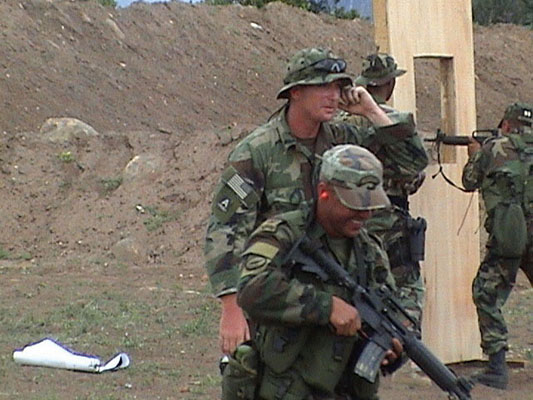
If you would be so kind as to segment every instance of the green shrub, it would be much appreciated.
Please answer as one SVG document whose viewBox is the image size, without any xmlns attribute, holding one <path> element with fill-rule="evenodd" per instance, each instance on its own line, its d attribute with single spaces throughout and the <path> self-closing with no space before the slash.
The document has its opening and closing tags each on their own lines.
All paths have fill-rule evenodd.
<svg viewBox="0 0 533 400">
<path fill-rule="evenodd" d="M 473 21 L 481 25 L 489 25 L 499 23 L 511 23 L 515 24 L 533 26 L 533 0 L 473 0 L 472 5 Z"/>
<path fill-rule="evenodd" d="M 99 4 L 100 4 L 107 7 L 111 7 L 115 8 L 117 5 L 116 1 L 114 0 L 97 0 Z"/>
<path fill-rule="evenodd" d="M 123 181 L 122 177 L 117 177 L 115 178 L 106 178 L 101 180 L 101 184 L 103 185 L 104 191 L 107 195 L 108 194 L 112 192 L 117 189 L 121 185 Z"/>
<path fill-rule="evenodd" d="M 348 11 L 341 7 L 342 8 L 336 8 L 333 13 L 334 16 L 339 19 L 348 19 L 352 20 L 358 18 L 360 18 L 360 14 L 355 10 L 352 10 Z"/>
<path fill-rule="evenodd" d="M 58 157 L 59 160 L 65 163 L 70 163 L 76 160 L 75 159 L 75 158 L 71 151 L 64 151 L 59 154 Z"/>
<path fill-rule="evenodd" d="M 205 0 L 205 4 L 216 5 L 220 5 L 239 4 L 247 6 L 254 6 L 258 8 L 264 7 L 265 5 L 274 1 L 280 1 L 291 6 L 315 13 L 329 13 L 337 18 L 350 19 L 358 18 L 359 14 L 355 10 L 349 11 L 344 10 L 343 8 L 339 9 L 330 6 L 326 1 L 322 0 L 315 1 L 311 0 Z M 338 0 L 336 0 L 337 4 Z"/>
</svg>

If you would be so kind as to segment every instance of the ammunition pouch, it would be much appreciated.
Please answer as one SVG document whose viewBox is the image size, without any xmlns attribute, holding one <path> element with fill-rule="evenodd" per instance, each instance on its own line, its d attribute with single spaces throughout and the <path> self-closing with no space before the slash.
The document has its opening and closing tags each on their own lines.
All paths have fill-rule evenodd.
<svg viewBox="0 0 533 400">
<path fill-rule="evenodd" d="M 373 372 L 367 370 L 362 373 L 361 369 L 366 367 L 373 368 L 376 361 L 366 358 L 370 353 L 365 354 L 369 347 L 369 341 L 356 343 L 352 352 L 347 366 L 345 369 L 341 379 L 336 388 L 335 392 L 344 394 L 349 396 L 346 398 L 360 399 L 362 400 L 377 399 L 377 393 L 379 386 L 379 373 L 374 374 Z M 381 361 L 378 361 L 378 371 L 381 367 Z M 362 376 L 369 376 L 373 376 L 370 380 Z M 374 353 L 374 356 L 378 354 Z"/>
<path fill-rule="evenodd" d="M 325 327 L 312 330 L 308 328 L 299 328 L 260 327 L 258 331 L 261 343 L 259 346 L 264 366 L 259 392 L 259 398 L 270 400 L 303 400 L 313 393 L 334 394 L 337 385 L 345 373 L 352 354 L 355 343 L 360 340 L 358 336 L 338 336 Z M 355 377 L 352 371 L 351 376 Z"/>
<path fill-rule="evenodd" d="M 494 210 L 492 230 L 494 241 L 493 251 L 498 256 L 506 258 L 520 258 L 525 250 L 527 242 L 527 226 L 524 214 L 521 206 L 516 203 L 499 203 Z"/>
<path fill-rule="evenodd" d="M 421 217 L 414 219 L 409 217 L 407 221 L 407 227 L 409 234 L 409 246 L 411 258 L 411 261 L 416 263 L 424 260 L 425 254 L 425 235 L 427 227 L 427 223 L 425 219 Z"/>
<path fill-rule="evenodd" d="M 268 326 L 260 325 L 257 329 L 256 336 L 261 358 L 264 363 L 264 368 L 261 380 L 259 391 L 260 398 L 270 400 L 302 400 L 311 394 L 310 389 L 302 379 L 298 371 L 293 367 L 299 355 L 305 351 L 307 340 L 311 332 L 310 328 L 275 326 Z"/>
<path fill-rule="evenodd" d="M 395 276 L 407 274 L 414 270 L 418 271 L 419 266 L 418 262 L 423 260 L 425 255 L 425 233 L 427 225 L 425 219 L 421 217 L 414 219 L 406 212 L 396 209 L 395 212 L 397 220 L 391 229 L 386 240 L 387 246 L 387 252 L 391 268 Z"/>
<path fill-rule="evenodd" d="M 277 374 L 267 366 L 265 366 L 259 390 L 259 398 L 267 400 L 306 400 L 310 398 L 312 393 L 311 389 L 302 379 L 297 370 L 293 369 L 290 369 L 281 374 Z"/>
<path fill-rule="evenodd" d="M 276 373 L 284 373 L 289 367 L 293 365 L 296 359 L 306 346 L 307 339 L 311 331 L 307 328 L 276 326 L 268 326 L 260 325 L 257 330 L 257 344 L 262 361 Z"/>
<path fill-rule="evenodd" d="M 252 342 L 248 341 L 239 345 L 232 355 L 229 358 L 222 372 L 222 400 L 255 400 L 256 394 L 259 382 L 259 370 L 260 365 L 259 358 L 259 354 Z"/>
<path fill-rule="evenodd" d="M 348 363 L 355 344 L 360 338 L 357 336 L 340 336 L 336 335 L 328 329 L 321 329 L 313 334 L 309 339 L 306 345 L 306 349 L 300 356 L 298 360 L 297 365 L 305 382 L 312 387 L 324 392 L 333 393 L 337 384 L 341 378 Z"/>
</svg>

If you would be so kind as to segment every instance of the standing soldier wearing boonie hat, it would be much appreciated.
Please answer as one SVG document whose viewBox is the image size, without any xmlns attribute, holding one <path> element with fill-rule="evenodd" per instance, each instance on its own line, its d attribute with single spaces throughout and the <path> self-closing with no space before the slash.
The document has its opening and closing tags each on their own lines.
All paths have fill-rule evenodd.
<svg viewBox="0 0 533 400">
<path fill-rule="evenodd" d="M 362 72 L 354 80 L 354 85 L 365 87 L 372 97 L 387 114 L 396 114 L 396 110 L 386 105 L 386 102 L 390 100 L 394 91 L 396 83 L 396 78 L 405 74 L 407 70 L 398 68 L 396 61 L 391 55 L 384 53 L 376 53 L 368 55 L 363 61 L 362 66 Z M 367 127 L 373 124 L 362 116 L 354 115 L 341 111 L 335 119 L 349 121 L 357 125 Z"/>
<path fill-rule="evenodd" d="M 403 299 L 404 305 L 413 318 L 421 322 L 425 291 L 419 263 L 423 258 L 425 223 L 423 218 L 413 218 L 410 213 L 408 197 L 416 192 L 424 181 L 425 175 L 424 170 L 428 163 L 422 140 L 413 141 L 415 147 L 407 150 L 405 157 L 411 157 L 412 162 L 397 163 L 394 159 L 389 160 L 381 159 L 384 165 L 384 186 L 393 206 L 374 214 L 373 218 L 367 223 L 368 230 L 380 237 L 388 254 L 392 272 L 396 280 L 399 298 Z M 361 73 L 355 80 L 356 85 L 364 86 L 392 121 L 398 121 L 410 114 L 397 111 L 384 103 L 391 98 L 397 78 L 405 74 L 406 70 L 400 69 L 392 56 L 385 53 L 369 54 L 364 60 Z M 367 127 L 372 124 L 364 117 L 341 112 L 335 119 L 363 127 Z"/>
<path fill-rule="evenodd" d="M 249 326 L 236 302 L 237 283 L 242 250 L 253 230 L 266 219 L 277 214 L 298 209 L 309 212 L 313 205 L 313 174 L 317 157 L 336 144 L 349 143 L 360 144 L 383 156 L 395 158 L 414 145 L 414 125 L 412 119 L 393 123 L 364 88 L 351 86 L 352 80 L 346 72 L 346 62 L 328 50 L 320 48 L 307 48 L 299 51 L 289 60 L 283 84 L 276 97 L 286 99 L 286 103 L 263 125 L 259 127 L 239 143 L 230 155 L 228 165 L 216 186 L 207 231 L 205 247 L 206 266 L 213 292 L 222 301 L 222 311 L 220 326 L 220 345 L 223 353 L 230 354 L 238 344 L 250 338 Z M 365 115 L 375 126 L 363 130 L 347 124 L 329 124 L 339 106 L 351 113 Z"/>
<path fill-rule="evenodd" d="M 355 85 L 364 86 L 372 94 L 374 98 L 379 104 L 383 104 L 390 99 L 394 90 L 396 78 L 405 74 L 406 70 L 398 68 L 396 61 L 393 57 L 385 53 L 378 53 L 367 56 L 363 62 L 363 69 L 361 73 L 355 80 Z"/>
<path fill-rule="evenodd" d="M 327 279 L 313 268 L 305 250 L 295 251 L 304 234 L 318 248 L 338 261 L 353 279 L 365 287 L 377 288 L 383 285 L 394 286 L 386 255 L 377 241 L 366 232 L 364 224 L 374 211 L 391 205 L 382 185 L 383 179 L 381 163 L 370 151 L 355 145 L 338 145 L 324 153 L 318 180 L 315 187 L 317 200 L 314 217 L 311 221 L 304 210 L 294 210 L 267 219 L 255 230 L 242 254 L 243 258 L 239 282 L 238 301 L 256 327 L 258 339 L 250 349 L 251 354 L 255 351 L 256 365 L 262 372 L 256 386 L 257 398 L 264 400 L 350 399 L 365 400 L 377 399 L 379 378 L 373 384 L 355 374 L 350 360 L 365 342 L 357 333 L 362 328 L 358 310 L 350 302 L 351 292 L 333 279 Z M 235 398 L 232 389 L 238 369 L 249 367 L 240 365 L 234 358 L 223 374 L 224 400 Z M 384 365 L 391 367 L 402 351 L 400 343 L 395 342 Z"/>
<path fill-rule="evenodd" d="M 488 235 L 485 254 L 472 285 L 473 298 L 477 311 L 483 352 L 489 356 L 488 367 L 473 376 L 474 380 L 485 385 L 506 390 L 509 380 L 509 375 L 505 359 L 508 348 L 508 331 L 502 312 L 502 308 L 506 302 L 514 286 L 518 270 L 522 269 L 533 287 L 533 178 L 530 173 L 533 169 L 533 104 L 518 102 L 508 106 L 498 126 L 502 135 L 498 137 L 492 137 L 481 145 L 472 139 L 468 147 L 469 159 L 463 170 L 462 182 L 465 188 L 469 191 L 480 189 L 487 216 L 485 225 Z"/>
</svg>

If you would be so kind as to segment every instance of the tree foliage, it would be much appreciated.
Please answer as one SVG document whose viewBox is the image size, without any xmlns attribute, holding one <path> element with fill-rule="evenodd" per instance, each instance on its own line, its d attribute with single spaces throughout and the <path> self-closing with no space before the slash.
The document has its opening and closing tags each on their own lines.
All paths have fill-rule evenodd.
<svg viewBox="0 0 533 400">
<path fill-rule="evenodd" d="M 333 15 L 338 18 L 349 19 L 359 18 L 360 16 L 357 11 L 353 10 L 347 11 L 343 8 L 339 8 L 335 7 L 339 0 L 333 0 L 333 4 L 327 0 L 205 0 L 206 4 L 218 5 L 239 4 L 253 6 L 260 8 L 273 1 L 280 1 L 286 4 L 315 13 L 328 13 Z"/>
<path fill-rule="evenodd" d="M 527 25 L 533 28 L 533 0 L 472 0 L 473 20 L 480 25 L 489 25 L 499 23 L 510 23 L 522 25 Z"/>
</svg>

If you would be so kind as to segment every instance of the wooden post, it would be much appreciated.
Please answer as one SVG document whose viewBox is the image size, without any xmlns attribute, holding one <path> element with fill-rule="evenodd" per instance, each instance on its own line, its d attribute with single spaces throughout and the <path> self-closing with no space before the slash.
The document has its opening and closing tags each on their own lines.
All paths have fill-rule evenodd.
<svg viewBox="0 0 533 400">
<path fill-rule="evenodd" d="M 424 216 L 428 222 L 426 242 L 426 258 L 422 266 L 427 291 L 423 322 L 423 341 L 445 362 L 456 362 L 481 358 L 480 339 L 475 308 L 472 301 L 471 284 L 479 265 L 479 231 L 478 194 L 465 194 L 447 184 L 440 176 L 435 179 L 430 178 L 438 171 L 438 166 L 434 163 L 426 171 L 427 177 L 420 191 L 412 197 L 411 212 L 413 216 Z M 434 135 L 438 127 L 449 134 L 468 135 L 476 128 L 472 17 L 470 0 L 374 0 L 375 40 L 381 51 L 389 53 L 394 56 L 399 66 L 408 72 L 398 80 L 392 101 L 393 106 L 402 111 L 411 111 L 416 117 L 415 58 L 430 58 L 438 60 L 441 97 L 441 125 L 434 127 Z M 461 183 L 462 169 L 467 159 L 466 147 L 450 147 L 443 154 L 443 171 L 455 182 Z"/>
</svg>

